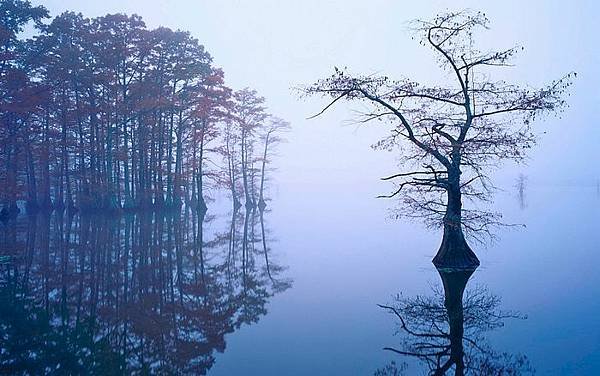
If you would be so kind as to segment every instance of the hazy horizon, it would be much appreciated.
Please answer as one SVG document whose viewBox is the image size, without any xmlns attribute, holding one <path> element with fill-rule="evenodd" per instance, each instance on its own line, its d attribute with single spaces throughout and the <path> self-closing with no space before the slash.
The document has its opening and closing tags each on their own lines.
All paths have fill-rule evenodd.
<svg viewBox="0 0 600 376">
<path fill-rule="evenodd" d="M 529 366 L 542 375 L 588 375 L 600 368 L 600 325 L 596 315 L 600 306 L 600 162 L 600 34 L 595 29 L 600 3 L 593 1 L 383 1 L 102 0 L 30 0 L 47 8 L 52 18 L 68 10 L 90 18 L 119 13 L 141 16 L 149 30 L 162 26 L 191 33 L 213 58 L 208 65 L 201 48 L 180 34 L 148 33 L 135 27 L 114 31 L 114 19 L 96 28 L 74 23 L 84 37 L 75 44 L 62 24 L 45 36 L 44 53 L 62 59 L 40 59 L 30 76 L 50 87 L 48 99 L 29 94 L 29 107 L 4 106 L 0 175 L 5 180 L 0 203 L 0 338 L 9 338 L 0 347 L 0 372 L 182 373 L 215 375 L 408 375 L 429 368 L 459 373 L 464 360 L 469 376 L 494 369 L 509 374 L 530 374 Z M 522 46 L 509 67 L 488 69 L 493 79 L 537 90 L 576 71 L 565 97 L 568 106 L 557 115 L 542 116 L 532 123 L 538 143 L 528 150 L 528 134 L 496 120 L 498 114 L 553 112 L 562 105 L 562 90 L 525 92 L 500 84 L 482 89 L 462 83 L 463 90 L 418 92 L 411 87 L 378 91 L 377 83 L 346 83 L 346 75 L 307 99 L 297 89 L 333 74 L 336 66 L 356 75 L 381 75 L 436 86 L 458 85 L 456 75 L 439 67 L 433 51 L 412 38 L 408 22 L 455 10 L 483 11 L 491 27 L 476 34 L 477 47 L 487 52 Z M 398 166 L 402 150 L 382 151 L 370 147 L 392 131 L 388 122 L 357 123 L 356 114 L 369 107 L 368 99 L 385 99 L 417 119 L 413 149 L 405 148 L 420 172 Z M 489 203 L 477 167 L 487 167 L 488 156 L 518 159 L 522 149 L 529 153 L 524 163 L 505 162 L 488 174 L 498 189 Z M 464 43 L 471 25 L 482 25 L 474 12 L 452 19 L 465 20 L 445 41 Z M 127 31 L 137 29 L 142 38 L 118 60 L 106 57 L 116 41 L 129 41 Z M 20 67 L 1 89 L 11 93 L 27 88 L 29 73 Z M 416 323 L 412 331 L 380 304 L 393 305 Z M 317 94 L 340 94 L 362 100 L 339 102 L 313 119 L 332 99 Z M 214 67 L 223 68 L 225 85 L 235 91 L 249 87 L 265 98 L 266 112 L 251 90 L 229 94 Z M 398 173 L 412 192 L 380 178 Z M 471 51 L 462 69 L 483 69 Z M 397 374 L 380 370 L 392 361 L 405 370 Z M 92 51 L 73 60 L 62 58 L 87 47 Z M 433 100 L 436 105 L 406 105 L 406 100 Z M 146 47 L 151 45 L 141 64 L 131 65 Z M 27 53 L 14 60 L 28 66 Z M 31 39 L 23 50 L 38 51 Z M 403 218 L 396 209 L 404 203 L 407 210 Z M 484 242 L 462 234 L 480 233 Z M 393 199 L 375 198 L 396 191 Z M 432 348 L 438 353 L 415 356 Z M 275 122 L 269 113 L 290 123 Z"/>
<path fill-rule="evenodd" d="M 372 123 L 360 127 L 348 123 L 357 104 L 342 104 L 317 119 L 306 120 L 322 109 L 326 102 L 317 98 L 299 99 L 293 88 L 311 83 L 332 73 L 335 66 L 346 67 L 353 73 L 384 74 L 394 78 L 406 77 L 426 83 L 435 83 L 449 78 L 435 63 L 432 52 L 411 38 L 407 23 L 415 19 L 425 19 L 444 11 L 470 9 L 484 11 L 490 20 L 490 30 L 479 33 L 478 44 L 483 49 L 507 48 L 516 45 L 524 47 L 514 60 L 514 67 L 497 70 L 497 78 L 506 78 L 519 84 L 540 87 L 573 71 L 578 73 L 568 99 L 569 107 L 558 117 L 550 116 L 535 122 L 534 127 L 541 135 L 526 165 L 505 164 L 497 171 L 499 187 L 509 189 L 520 172 L 528 175 L 530 184 L 571 184 L 595 187 L 600 176 L 600 166 L 587 163 L 595 158 L 596 140 L 600 139 L 600 117 L 596 108 L 600 103 L 600 51 L 594 47 L 600 44 L 600 38 L 594 30 L 594 18 L 600 7 L 595 1 L 578 1 L 566 6 L 557 1 L 518 2 L 437 1 L 403 4 L 391 1 L 315 1 L 291 2 L 265 1 L 123 1 L 109 0 L 98 2 L 36 0 L 32 3 L 47 6 L 52 16 L 68 10 L 92 17 L 112 13 L 139 14 L 150 28 L 161 26 L 188 31 L 201 42 L 212 56 L 214 65 L 224 69 L 226 84 L 235 89 L 252 87 L 265 97 L 270 112 L 291 122 L 292 128 L 276 162 L 279 169 L 277 185 L 301 186 L 304 190 L 317 183 L 337 189 L 351 183 L 364 185 L 369 198 L 385 192 L 392 188 L 378 179 L 397 170 L 395 155 L 371 150 L 369 146 L 388 131 Z M 331 170 L 336 172 L 335 182 L 329 179 Z"/>
</svg>

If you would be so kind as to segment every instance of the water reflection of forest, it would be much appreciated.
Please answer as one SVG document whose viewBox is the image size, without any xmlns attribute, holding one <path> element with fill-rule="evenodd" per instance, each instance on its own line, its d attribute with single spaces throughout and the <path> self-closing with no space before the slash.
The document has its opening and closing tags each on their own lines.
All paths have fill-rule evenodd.
<svg viewBox="0 0 600 376">
<path fill-rule="evenodd" d="M 271 296 L 290 287 L 290 282 L 282 273 L 284 268 L 276 263 L 269 247 L 270 241 L 262 213 L 241 211 L 223 218 L 192 213 L 168 215 L 156 214 L 136 215 L 114 218 L 55 214 L 51 216 L 23 217 L 3 225 L 0 232 L 0 331 L 4 345 L 0 358 L 0 371 L 16 374 L 46 374 L 58 371 L 70 374 L 111 374 L 132 373 L 205 374 L 215 362 L 215 351 L 222 352 L 226 346 L 225 336 L 245 324 L 255 323 L 267 312 L 266 305 Z"/>
</svg>

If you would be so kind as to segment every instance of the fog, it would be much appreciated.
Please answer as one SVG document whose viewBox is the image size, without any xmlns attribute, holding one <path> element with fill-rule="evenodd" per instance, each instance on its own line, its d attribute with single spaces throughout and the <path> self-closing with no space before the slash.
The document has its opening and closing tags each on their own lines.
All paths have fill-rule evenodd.
<svg viewBox="0 0 600 376">
<path fill-rule="evenodd" d="M 463 286 L 493 301 L 488 310 L 515 310 L 502 325 L 475 324 L 468 335 L 481 335 L 474 343 L 489 343 L 492 350 L 480 358 L 502 363 L 501 353 L 526 355 L 533 369 L 544 375 L 590 374 L 600 367 L 599 282 L 600 165 L 596 156 L 600 139 L 600 35 L 595 28 L 600 8 L 596 1 L 495 1 L 267 1 L 31 0 L 48 8 L 53 17 L 65 11 L 81 12 L 87 18 L 113 13 L 139 14 L 150 28 L 163 26 L 191 32 L 212 56 L 214 66 L 224 68 L 226 85 L 236 90 L 249 86 L 266 98 L 267 111 L 291 123 L 270 163 L 274 168 L 267 185 L 268 208 L 231 209 L 231 198 L 216 189 L 208 189 L 208 212 L 195 212 L 185 203 L 182 215 L 138 212 L 96 222 L 80 212 L 73 217 L 58 211 L 36 220 L 21 213 L 0 230 L 0 284 L 23 275 L 39 283 L 30 289 L 55 305 L 76 311 L 78 326 L 81 302 L 64 281 L 77 281 L 81 291 L 94 291 L 98 270 L 106 269 L 126 282 L 101 275 L 108 310 L 101 324 L 117 332 L 131 323 L 119 313 L 119 295 L 125 304 L 145 299 L 144 287 L 175 300 L 198 294 L 187 301 L 194 321 L 177 320 L 141 331 L 139 342 L 161 338 L 172 345 L 181 337 L 203 339 L 193 330 L 216 329 L 201 346 L 209 375 L 337 375 L 370 374 L 394 360 L 408 375 L 417 373 L 419 361 L 382 349 L 386 347 L 400 348 L 403 330 L 394 314 L 376 305 L 419 301 L 417 297 L 437 296 L 435 325 L 463 325 L 457 314 L 479 312 L 461 301 Z M 376 122 L 359 125 L 355 116 L 366 104 L 341 101 L 320 116 L 310 118 L 328 105 L 327 99 L 301 96 L 298 89 L 332 74 L 335 66 L 356 74 L 374 74 L 444 86 L 454 78 L 438 66 L 434 53 L 411 36 L 408 21 L 432 18 L 436 13 L 464 9 L 482 10 L 489 17 L 491 29 L 476 35 L 480 49 L 497 50 L 522 45 L 511 67 L 491 70 L 494 78 L 536 89 L 576 71 L 564 112 L 536 119 L 532 126 L 540 137 L 523 164 L 505 162 L 490 174 L 498 189 L 491 205 L 512 226 L 498 228 L 493 241 L 471 244 L 482 265 L 469 270 L 459 289 L 447 283 L 447 270 L 433 268 L 431 260 L 440 246 L 441 230 L 426 229 L 421 223 L 393 215 L 401 200 L 375 198 L 393 191 L 394 185 L 380 178 L 402 171 L 398 165 L 399 153 L 373 150 L 371 146 L 390 133 L 390 126 Z M 179 348 L 154 346 L 156 359 L 177 369 Z M 138 274 L 130 272 L 146 250 L 156 253 Z M 205 292 L 210 290 L 214 310 L 201 311 Z M 146 312 L 163 313 L 162 305 L 149 299 Z M 162 275 L 146 287 L 143 272 L 158 274 Z M 111 264 L 112 251 L 131 259 Z M 442 338 L 456 344 L 463 338 L 454 332 Z M 251 276 L 250 299 L 246 300 L 246 273 Z M 227 283 L 235 285 L 230 295 L 222 294 Z M 96 311 L 86 302 L 81 315 Z M 231 304 L 225 316 L 219 303 Z M 183 302 L 176 312 L 189 312 Z M 139 366 L 133 360 L 122 369 Z M 23 250 L 29 257 L 12 257 Z M 0 320 L 12 315 L 1 310 Z M 52 293 L 40 281 L 51 285 Z"/>
<path fill-rule="evenodd" d="M 55 15 L 66 10 L 81 12 L 88 17 L 120 12 L 141 15 L 149 27 L 165 26 L 188 31 L 202 42 L 214 59 L 214 65 L 224 67 L 227 84 L 235 88 L 250 86 L 266 97 L 271 112 L 293 123 L 293 132 L 287 137 L 289 142 L 281 148 L 277 186 L 301 197 L 306 190 L 325 188 L 341 192 L 349 185 L 363 189 L 365 199 L 386 192 L 391 188 L 377 179 L 395 171 L 395 155 L 371 151 L 369 146 L 387 132 L 376 124 L 359 127 L 351 123 L 353 105 L 343 105 L 321 117 L 311 120 L 305 119 L 321 110 L 325 102 L 318 99 L 300 100 L 292 88 L 311 83 L 332 73 L 334 66 L 347 67 L 351 72 L 384 74 L 394 78 L 408 77 L 426 84 L 448 79 L 449 72 L 442 72 L 434 61 L 433 52 L 412 40 L 406 23 L 417 18 L 425 18 L 450 9 L 472 9 L 484 11 L 491 20 L 491 30 L 481 34 L 480 46 L 499 49 L 519 45 L 525 47 L 515 60 L 515 67 L 495 72 L 520 84 L 539 87 L 572 71 L 578 74 L 568 102 L 569 106 L 560 119 L 551 117 L 536 124 L 537 130 L 544 133 L 526 165 L 506 165 L 501 168 L 499 186 L 509 188 L 520 172 L 528 175 L 531 184 L 594 185 L 600 176 L 600 167 L 593 163 L 597 141 L 600 137 L 599 116 L 596 108 L 600 101 L 600 52 L 596 47 L 600 42 L 594 23 L 599 5 L 593 1 L 578 1 L 566 6 L 560 1 L 505 2 L 441 1 L 406 2 L 382 1 L 309 1 L 295 2 L 265 1 L 102 1 L 50 1 L 41 2 Z"/>
</svg>

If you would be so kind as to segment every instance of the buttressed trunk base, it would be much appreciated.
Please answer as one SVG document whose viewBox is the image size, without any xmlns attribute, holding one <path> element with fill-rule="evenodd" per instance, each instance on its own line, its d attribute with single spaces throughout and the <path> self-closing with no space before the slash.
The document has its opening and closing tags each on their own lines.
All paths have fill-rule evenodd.
<svg viewBox="0 0 600 376">
<path fill-rule="evenodd" d="M 432 261 L 436 268 L 448 270 L 475 270 L 480 264 L 478 259 L 465 240 L 464 235 L 460 226 L 445 224 L 444 227 L 444 235 L 439 249 Z"/>
<path fill-rule="evenodd" d="M 478 258 L 468 245 L 463 234 L 461 213 L 462 209 L 460 189 L 457 187 L 448 189 L 448 199 L 447 210 L 444 219 L 444 232 L 442 242 L 438 251 L 432 262 L 438 269 L 451 270 L 473 270 L 480 265 Z"/>
</svg>

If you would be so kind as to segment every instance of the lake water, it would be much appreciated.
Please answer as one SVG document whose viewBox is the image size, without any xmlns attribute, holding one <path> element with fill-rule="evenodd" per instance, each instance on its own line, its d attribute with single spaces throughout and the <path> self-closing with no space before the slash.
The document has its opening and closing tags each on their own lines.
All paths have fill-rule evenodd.
<svg viewBox="0 0 600 376">
<path fill-rule="evenodd" d="M 388 347 L 400 349 L 406 336 L 397 317 L 377 304 L 396 305 L 398 293 L 405 299 L 432 297 L 444 307 L 440 276 L 431 263 L 442 235 L 411 222 L 390 219 L 389 210 L 394 201 L 373 199 L 360 189 L 305 188 L 300 198 L 298 191 L 280 189 L 264 214 L 228 211 L 229 202 L 213 204 L 204 219 L 193 214 L 124 216 L 119 218 L 74 216 L 24 217 L 0 225 L 0 333 L 2 340 L 0 373 L 75 374 L 161 373 L 227 375 L 372 375 L 392 361 L 407 375 L 428 374 L 425 362 L 382 349 Z M 529 366 L 541 375 L 594 375 L 600 367 L 600 272 L 600 195 L 594 187 L 531 184 L 522 203 L 512 190 L 498 194 L 494 205 L 516 222 L 528 224 L 526 228 L 501 229 L 497 240 L 488 247 L 472 244 L 482 263 L 467 283 L 466 291 L 481 291 L 501 299 L 498 309 L 515 312 L 527 318 L 510 318 L 494 329 L 477 333 L 477 338 L 496 354 L 526 355 Z"/>
</svg>

